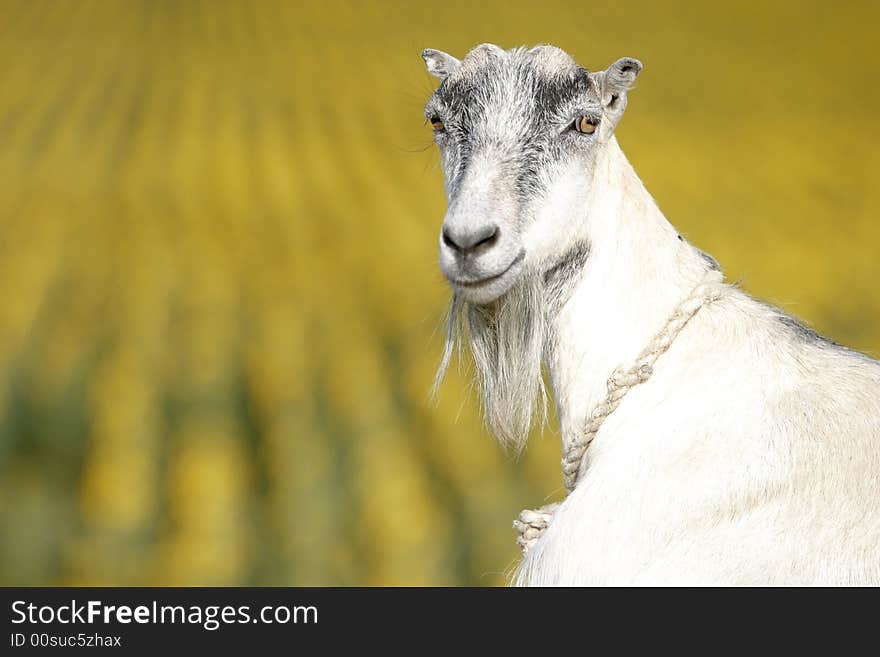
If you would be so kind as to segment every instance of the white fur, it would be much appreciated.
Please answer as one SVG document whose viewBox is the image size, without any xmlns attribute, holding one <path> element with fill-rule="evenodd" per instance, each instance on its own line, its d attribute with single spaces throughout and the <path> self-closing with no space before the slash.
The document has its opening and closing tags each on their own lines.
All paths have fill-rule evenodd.
<svg viewBox="0 0 880 657">
<path fill-rule="evenodd" d="M 603 425 L 586 456 L 581 483 L 561 505 L 550 526 L 522 563 L 516 582 L 532 585 L 645 584 L 880 584 L 880 363 L 822 342 L 800 339 L 780 321 L 777 312 L 730 286 L 725 297 L 700 311 L 658 362 L 651 381 L 633 390 Z M 705 272 L 705 261 L 667 223 L 612 138 L 605 149 L 579 226 L 593 246 L 582 279 L 550 327 L 555 347 L 548 363 L 565 446 L 578 434 L 590 409 L 604 394 L 608 373 L 634 358 Z"/>
<path fill-rule="evenodd" d="M 880 584 L 880 363 L 800 330 L 791 319 L 730 286 L 720 299 L 700 310 L 656 363 L 650 380 L 632 390 L 600 428 L 583 462 L 580 482 L 524 559 L 515 580 L 521 584 Z M 468 250 L 440 243 L 440 266 L 456 293 L 441 374 L 446 370 L 465 314 L 489 422 L 504 443 L 520 448 L 540 392 L 541 357 L 548 368 L 565 448 L 582 433 L 587 414 L 606 393 L 606 379 L 617 366 L 630 364 L 713 265 L 705 255 L 681 238 L 663 216 L 619 148 L 612 132 L 626 107 L 627 91 L 642 68 L 637 59 L 621 58 L 606 71 L 590 74 L 591 86 L 537 130 L 536 79 L 550 71 L 576 81 L 573 59 L 551 46 L 507 51 L 483 44 L 461 62 L 436 50 L 425 51 L 429 71 L 449 73 L 449 80 L 484 85 L 457 115 L 442 98 L 433 97 L 425 111 L 452 126 L 469 116 L 468 135 L 438 133 L 450 207 L 444 225 L 459 235 L 482 235 L 487 222 L 501 227 L 496 240 Z M 563 154 L 540 170 L 540 184 L 514 195 L 514 180 L 525 164 L 537 162 L 535 144 Z M 595 134 L 577 136 L 565 131 L 578 112 L 603 111 Z M 544 277 L 577 248 L 588 254 L 584 264 L 564 269 L 547 296 Z M 463 152 L 472 155 L 466 170 L 461 166 Z"/>
</svg>

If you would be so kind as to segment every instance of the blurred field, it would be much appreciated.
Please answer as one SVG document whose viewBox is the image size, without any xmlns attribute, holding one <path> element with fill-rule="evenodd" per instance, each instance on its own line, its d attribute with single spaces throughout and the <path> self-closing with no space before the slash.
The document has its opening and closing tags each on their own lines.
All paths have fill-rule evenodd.
<svg viewBox="0 0 880 657">
<path fill-rule="evenodd" d="M 427 46 L 458 54 L 485 40 L 510 46 L 552 41 L 595 70 L 624 55 L 641 58 L 646 67 L 618 133 L 623 147 L 669 217 L 693 242 L 718 257 L 730 279 L 794 312 L 840 342 L 880 355 L 880 185 L 877 5 L 869 2 L 678 3 L 462 2 L 425 3 L 25 0 L 0 2 L 0 446 L 0 584 L 295 584 L 498 584 L 518 554 L 509 523 L 519 510 L 561 492 L 555 427 L 535 439 L 519 463 L 504 456 L 484 431 L 465 374 L 448 378 L 436 408 L 426 398 L 441 344 L 437 330 L 448 294 L 435 264 L 436 235 L 444 206 L 440 173 L 420 109 L 433 86 L 418 55 Z"/>
</svg>

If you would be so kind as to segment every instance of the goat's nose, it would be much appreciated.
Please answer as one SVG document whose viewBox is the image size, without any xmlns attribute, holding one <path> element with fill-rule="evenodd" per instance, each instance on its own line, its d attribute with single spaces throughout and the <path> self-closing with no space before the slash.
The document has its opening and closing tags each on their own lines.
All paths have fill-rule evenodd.
<svg viewBox="0 0 880 657">
<path fill-rule="evenodd" d="M 481 247 L 489 247 L 497 241 L 499 233 L 499 227 L 494 224 L 485 224 L 475 227 L 468 227 L 458 230 L 449 226 L 444 226 L 442 230 L 442 240 L 447 247 L 462 254 L 474 251 Z"/>
</svg>

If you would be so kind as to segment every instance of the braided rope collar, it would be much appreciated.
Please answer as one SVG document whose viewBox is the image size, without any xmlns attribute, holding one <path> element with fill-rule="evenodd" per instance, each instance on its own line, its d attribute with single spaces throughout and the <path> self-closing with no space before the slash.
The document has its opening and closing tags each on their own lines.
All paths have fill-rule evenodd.
<svg viewBox="0 0 880 657">
<path fill-rule="evenodd" d="M 585 454 L 604 422 L 619 405 L 626 394 L 636 386 L 647 381 L 653 373 L 654 365 L 658 358 L 666 352 L 684 327 L 702 307 L 717 300 L 723 292 L 723 274 L 713 269 L 676 308 L 663 327 L 637 357 L 630 368 L 617 367 L 607 381 L 607 393 L 604 399 L 595 406 L 589 415 L 583 432 L 566 450 L 562 463 L 563 478 L 567 492 L 571 493 L 578 483 Z M 525 554 L 549 525 L 559 504 L 555 503 L 536 510 L 524 510 L 513 524 L 519 535 L 517 540 Z"/>
</svg>

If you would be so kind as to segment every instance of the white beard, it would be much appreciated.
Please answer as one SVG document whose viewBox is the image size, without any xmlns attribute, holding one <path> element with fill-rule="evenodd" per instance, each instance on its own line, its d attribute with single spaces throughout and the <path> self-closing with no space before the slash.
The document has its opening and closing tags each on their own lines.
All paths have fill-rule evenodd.
<svg viewBox="0 0 880 657">
<path fill-rule="evenodd" d="M 536 410 L 544 424 L 547 414 L 547 395 L 542 374 L 542 361 L 547 329 L 545 290 L 540 276 L 527 273 L 512 288 L 499 299 L 483 307 L 464 302 L 455 294 L 450 306 L 445 349 L 435 381 L 435 391 L 446 374 L 454 350 L 460 353 L 462 343 L 470 346 L 482 399 L 484 418 L 490 429 L 502 445 L 518 453 L 525 445 Z"/>
</svg>

